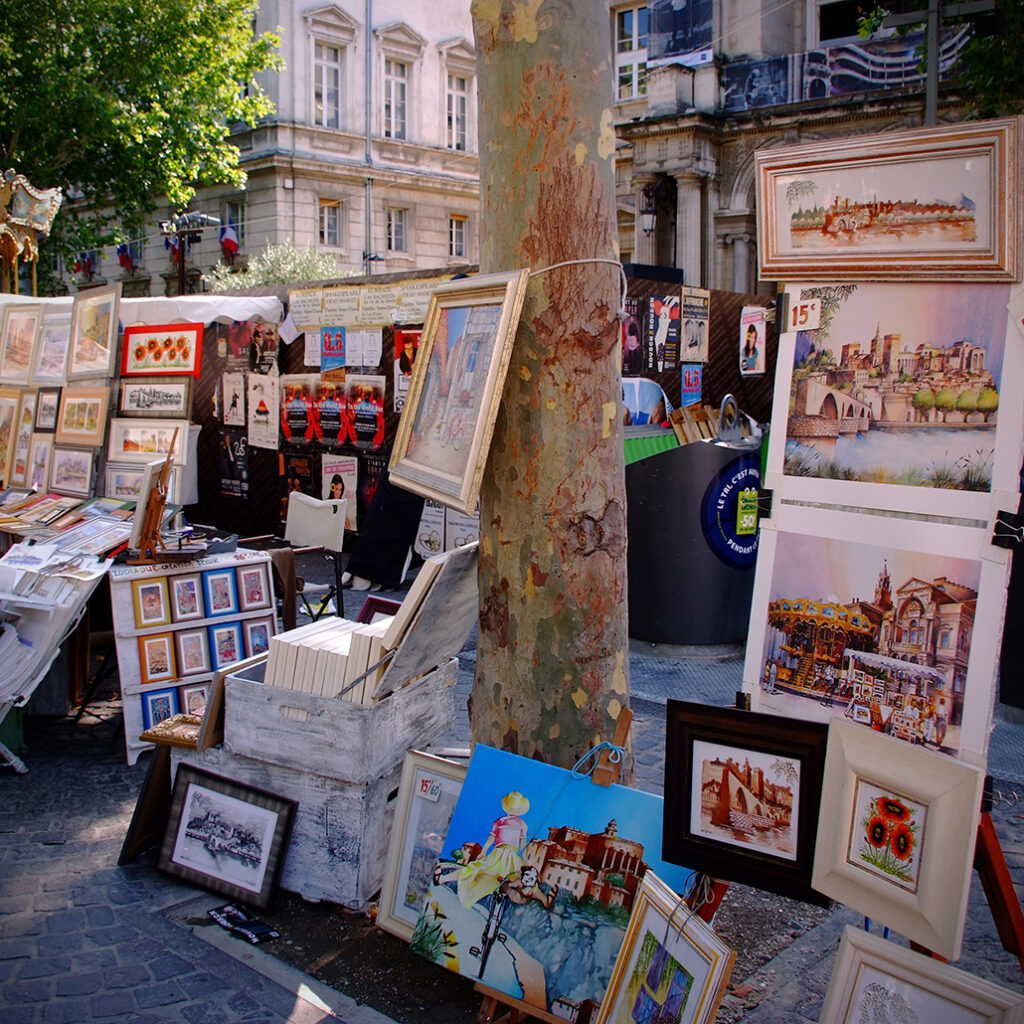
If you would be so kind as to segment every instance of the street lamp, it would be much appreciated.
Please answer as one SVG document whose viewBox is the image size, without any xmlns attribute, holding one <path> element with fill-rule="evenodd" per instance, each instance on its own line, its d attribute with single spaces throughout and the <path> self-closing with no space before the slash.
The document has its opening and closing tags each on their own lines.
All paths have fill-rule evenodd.
<svg viewBox="0 0 1024 1024">
<path fill-rule="evenodd" d="M 202 232 L 205 227 L 218 227 L 222 224 L 219 218 L 195 211 L 189 211 L 168 221 L 162 221 L 160 225 L 162 235 L 166 237 L 175 237 L 178 255 L 178 295 L 184 295 L 186 282 L 185 263 L 185 248 L 187 243 L 201 240 Z"/>
<path fill-rule="evenodd" d="M 641 228 L 646 237 L 650 237 L 656 227 L 657 209 L 655 203 L 656 184 L 651 182 L 644 185 L 642 192 L 644 204 L 639 213 Z"/>
</svg>

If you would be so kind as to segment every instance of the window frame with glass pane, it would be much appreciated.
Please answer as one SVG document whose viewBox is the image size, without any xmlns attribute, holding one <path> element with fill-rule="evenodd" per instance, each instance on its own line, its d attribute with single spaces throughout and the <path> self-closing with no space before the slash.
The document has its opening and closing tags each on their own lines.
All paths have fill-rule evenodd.
<svg viewBox="0 0 1024 1024">
<path fill-rule="evenodd" d="M 616 75 L 616 100 L 620 102 L 636 99 L 646 95 L 647 50 L 649 24 L 649 11 L 646 4 L 639 4 L 613 10 L 614 26 L 613 46 Z"/>
<path fill-rule="evenodd" d="M 383 123 L 382 129 L 384 137 L 405 141 L 408 137 L 408 99 L 410 75 L 410 65 L 405 61 L 389 56 L 384 56 Z"/>
<path fill-rule="evenodd" d="M 313 55 L 313 123 L 319 127 L 334 128 L 342 128 L 342 90 L 345 48 L 335 43 L 322 40 L 314 40 Z M 325 80 L 328 72 L 334 75 L 334 101 L 332 109 L 328 110 L 331 88 L 331 83 Z M 330 50 L 330 57 L 326 56 Z"/>
<path fill-rule="evenodd" d="M 387 253 L 403 255 L 409 253 L 408 242 L 408 209 L 403 207 L 394 207 L 388 206 L 386 212 Z"/>
<path fill-rule="evenodd" d="M 225 206 L 225 217 L 224 224 L 233 226 L 240 249 L 245 245 L 245 225 L 246 205 L 244 201 L 228 200 Z"/>
<path fill-rule="evenodd" d="M 342 247 L 341 217 L 341 200 L 321 198 L 318 201 L 318 240 L 321 247 L 334 249 Z M 334 241 L 328 237 L 330 226 L 327 222 L 327 215 L 331 211 L 333 215 Z"/>
<path fill-rule="evenodd" d="M 468 151 L 469 78 L 449 70 L 446 74 L 446 147 L 456 151 Z"/>
<path fill-rule="evenodd" d="M 468 257 L 468 217 L 461 214 L 449 214 L 449 258 L 464 259 Z"/>
</svg>

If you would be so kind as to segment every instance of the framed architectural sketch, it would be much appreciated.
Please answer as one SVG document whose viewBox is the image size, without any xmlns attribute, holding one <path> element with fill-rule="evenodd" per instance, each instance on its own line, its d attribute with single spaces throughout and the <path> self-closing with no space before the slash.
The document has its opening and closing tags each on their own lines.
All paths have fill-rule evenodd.
<svg viewBox="0 0 1024 1024">
<path fill-rule="evenodd" d="M 1019 124 L 1009 118 L 823 141 L 785 148 L 762 148 L 755 153 L 758 224 L 759 275 L 762 279 L 857 280 L 1016 280 L 1018 276 L 1021 199 L 1016 185 L 1020 171 Z"/>
<path fill-rule="evenodd" d="M 72 319 L 72 312 L 48 312 L 44 311 L 37 340 L 31 375 L 31 382 L 41 385 L 62 385 L 66 378 L 68 353 Z"/>
<path fill-rule="evenodd" d="M 855 1024 L 868 1019 L 875 1007 L 886 1007 L 885 1019 L 935 1024 L 960 1024 L 965 1021 L 980 1024 L 1010 1024 L 1024 1019 L 1024 996 L 965 971 L 857 928 L 847 926 L 844 930 L 819 1020 L 820 1024 Z"/>
<path fill-rule="evenodd" d="M 167 624 L 171 622 L 171 612 L 168 595 L 168 581 L 166 577 L 152 578 L 132 581 L 132 595 L 136 629 L 142 629 L 152 626 Z"/>
<path fill-rule="evenodd" d="M 158 862 L 160 869 L 189 883 L 260 908 L 268 908 L 278 879 L 296 806 L 295 802 L 212 774 L 184 763 L 179 765 L 175 779 L 168 824 Z"/>
<path fill-rule="evenodd" d="M 189 416 L 190 381 L 186 378 L 181 379 L 158 379 L 150 381 L 122 380 L 120 384 L 120 395 L 117 412 L 122 416 L 171 417 L 185 417 Z"/>
<path fill-rule="evenodd" d="M 1018 488 L 1021 459 L 1020 424 L 1024 407 L 1024 355 L 1017 330 L 1007 310 L 1011 287 L 1006 284 L 862 282 L 818 285 L 795 283 L 787 286 L 785 304 L 805 326 L 781 334 L 766 465 L 766 485 L 786 499 L 988 520 Z"/>
<path fill-rule="evenodd" d="M 140 636 L 138 640 L 141 680 L 144 684 L 167 681 L 177 677 L 175 658 L 173 633 L 163 633 Z"/>
<path fill-rule="evenodd" d="M 173 450 L 173 462 L 183 466 L 187 458 L 188 446 L 188 420 L 172 419 L 112 418 L 110 422 L 110 432 L 108 442 L 108 457 L 111 461 L 132 462 L 149 462 L 158 456 L 164 457 Z"/>
<path fill-rule="evenodd" d="M 9 486 L 9 471 L 14 452 L 15 442 L 17 414 L 20 401 L 20 391 L 16 388 L 8 388 L 0 386 L 0 480 L 5 486 Z"/>
<path fill-rule="evenodd" d="M 53 449 L 53 438 L 47 434 L 33 433 L 29 453 L 29 473 L 27 484 L 42 493 L 49 489 L 50 465 Z"/>
<path fill-rule="evenodd" d="M 165 689 L 146 691 L 140 695 L 143 711 L 143 721 L 145 729 L 149 729 L 179 712 L 179 704 L 177 691 L 174 687 Z"/>
<path fill-rule="evenodd" d="M 234 568 L 228 567 L 221 569 L 214 569 L 203 572 L 202 577 L 206 611 L 207 616 L 215 616 L 236 613 L 239 609 L 237 588 Z"/>
<path fill-rule="evenodd" d="M 663 854 L 668 860 L 728 880 L 825 906 L 828 900 L 810 886 L 827 732 L 825 724 L 669 699 L 667 713 Z"/>
<path fill-rule="evenodd" d="M 984 769 L 903 743 L 850 722 L 834 718 L 830 725 L 812 882 L 814 888 L 950 960 L 959 958 L 984 780 Z"/>
<path fill-rule="evenodd" d="M 202 581 L 199 573 L 189 573 L 170 577 L 170 602 L 172 621 L 177 622 L 203 618 L 205 614 L 203 602 Z"/>
<path fill-rule="evenodd" d="M 391 478 L 405 488 L 471 515 L 475 507 L 527 284 L 529 272 L 523 270 L 456 281 L 438 286 L 433 292 L 389 466 Z"/>
<path fill-rule="evenodd" d="M 10 469 L 10 483 L 17 487 L 27 485 L 30 466 L 30 453 L 37 396 L 35 389 L 21 389 L 15 423 L 15 430 Z"/>
<path fill-rule="evenodd" d="M 595 1024 L 634 1024 L 638 1021 L 668 1020 L 682 1024 L 713 1024 L 737 954 L 718 937 L 712 927 L 687 908 L 684 900 L 649 870 L 644 876 L 632 911 L 624 940 Z"/>
<path fill-rule="evenodd" d="M 184 676 L 201 672 L 206 673 L 212 671 L 209 643 L 206 627 L 176 630 L 174 634 L 177 654 L 179 676 Z"/>
<path fill-rule="evenodd" d="M 186 375 L 198 377 L 200 373 L 202 340 L 204 327 L 203 323 L 179 323 L 155 326 L 131 326 L 125 328 L 122 350 L 121 376 L 148 375 Z"/>
<path fill-rule="evenodd" d="M 405 756 L 377 915 L 377 924 L 383 929 L 407 941 L 411 938 L 421 911 L 424 897 L 430 885 L 435 865 L 443 853 L 442 843 L 448 829 L 466 773 L 465 764 L 410 749 Z"/>
<path fill-rule="evenodd" d="M 214 669 L 220 670 L 243 659 L 244 655 L 243 639 L 241 626 L 239 622 L 228 623 L 208 626 L 211 661 Z"/>
<path fill-rule="evenodd" d="M 118 323 L 121 289 L 121 281 L 111 286 L 81 291 L 75 295 L 73 309 L 67 375 L 69 379 L 80 377 L 109 377 L 113 375 L 118 329 Z"/>
<path fill-rule="evenodd" d="M 40 388 L 37 393 L 37 403 L 34 430 L 38 432 L 53 433 L 56 429 L 61 390 L 60 388 Z"/>
<path fill-rule="evenodd" d="M 0 328 L 0 379 L 6 384 L 27 384 L 30 379 L 37 337 L 43 314 L 42 304 L 23 304 L 15 302 L 4 305 Z"/>
<path fill-rule="evenodd" d="M 826 509 L 780 504 L 761 525 L 743 677 L 753 710 L 821 722 L 839 717 L 950 757 L 984 756 L 987 750 L 1009 566 L 1006 550 L 992 546 L 987 529 Z"/>
<path fill-rule="evenodd" d="M 56 429 L 56 440 L 58 444 L 98 446 L 102 445 L 107 426 L 107 411 L 110 394 L 109 387 L 89 387 L 72 385 L 62 389 Z"/>
<path fill-rule="evenodd" d="M 94 450 L 88 449 L 54 447 L 52 456 L 50 479 L 50 489 L 60 493 L 84 497 L 89 497 L 92 491 L 93 477 Z"/>
</svg>

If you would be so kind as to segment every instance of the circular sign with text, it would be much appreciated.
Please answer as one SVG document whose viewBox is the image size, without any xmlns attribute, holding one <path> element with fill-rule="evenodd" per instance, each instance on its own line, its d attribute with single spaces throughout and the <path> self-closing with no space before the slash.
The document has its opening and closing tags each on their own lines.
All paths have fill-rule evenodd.
<svg viewBox="0 0 1024 1024">
<path fill-rule="evenodd" d="M 756 453 L 742 455 L 728 464 L 715 475 L 706 489 L 701 504 L 701 526 L 708 545 L 719 559 L 733 568 L 744 569 L 753 567 L 756 560 L 758 535 L 757 528 L 757 501 L 760 484 L 760 470 Z"/>
</svg>

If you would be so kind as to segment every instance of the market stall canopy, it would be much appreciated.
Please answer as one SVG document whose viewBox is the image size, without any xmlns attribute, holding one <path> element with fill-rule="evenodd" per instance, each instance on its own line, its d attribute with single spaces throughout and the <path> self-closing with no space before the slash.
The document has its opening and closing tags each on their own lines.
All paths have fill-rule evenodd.
<svg viewBox="0 0 1024 1024">
<path fill-rule="evenodd" d="M 274 295 L 250 296 L 230 296 L 209 294 L 175 297 L 122 298 L 120 302 L 120 322 L 127 326 L 138 324 L 148 325 L 179 322 L 228 323 L 239 321 L 262 321 L 277 324 L 283 319 L 283 303 Z M 49 298 L 6 294 L 0 296 L 0 308 L 6 302 L 27 302 L 43 305 L 44 312 L 71 311 L 74 300 L 73 296 Z"/>
</svg>

